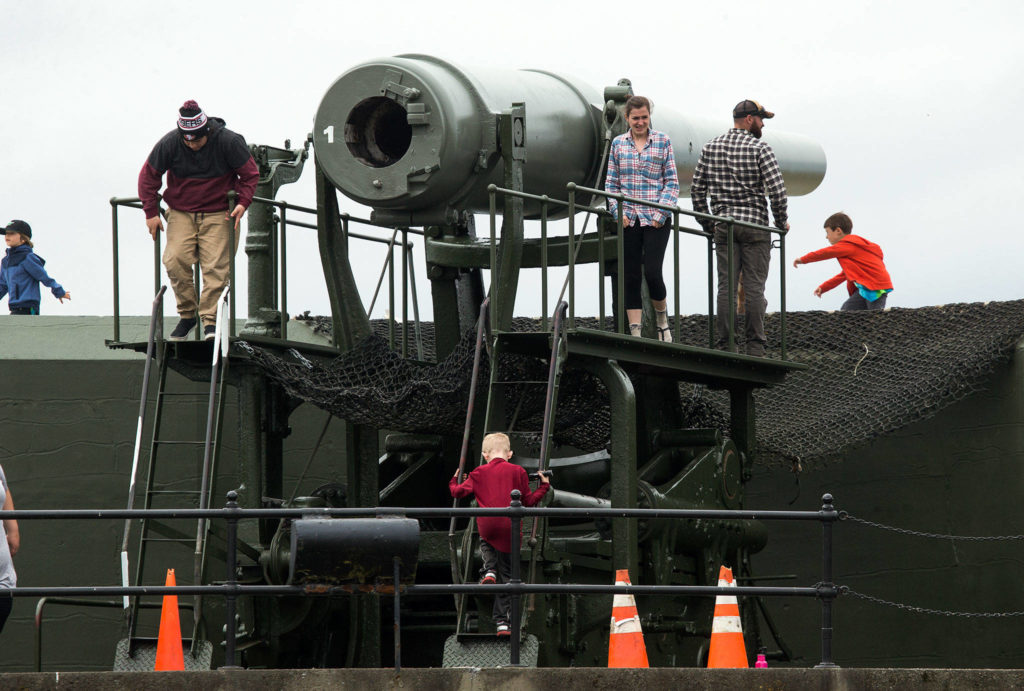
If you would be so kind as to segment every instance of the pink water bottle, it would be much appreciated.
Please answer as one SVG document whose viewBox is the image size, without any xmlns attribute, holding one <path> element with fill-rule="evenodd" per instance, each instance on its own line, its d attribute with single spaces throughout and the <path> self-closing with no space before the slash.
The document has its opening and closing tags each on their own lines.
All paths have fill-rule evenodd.
<svg viewBox="0 0 1024 691">
<path fill-rule="evenodd" d="M 755 668 L 763 669 L 768 667 L 766 659 L 766 649 L 761 648 L 758 653 L 756 662 L 755 663 Z"/>
</svg>

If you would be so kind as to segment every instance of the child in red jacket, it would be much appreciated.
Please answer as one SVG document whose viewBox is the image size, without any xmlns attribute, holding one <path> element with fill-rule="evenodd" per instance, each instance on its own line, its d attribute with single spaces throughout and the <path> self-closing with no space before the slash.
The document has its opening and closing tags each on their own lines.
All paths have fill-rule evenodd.
<svg viewBox="0 0 1024 691">
<path fill-rule="evenodd" d="M 841 212 L 829 217 L 824 223 L 827 238 L 831 246 L 807 254 L 795 260 L 793 266 L 834 258 L 840 262 L 841 272 L 816 288 L 814 293 L 817 297 L 846 281 L 849 297 L 841 307 L 841 311 L 866 310 L 884 310 L 888 293 L 893 289 L 891 279 L 883 261 L 883 252 L 878 245 L 852 233 L 853 223 L 849 216 Z"/>
<path fill-rule="evenodd" d="M 508 462 L 512 455 L 508 436 L 502 433 L 494 433 L 485 436 L 482 442 L 482 453 L 485 463 L 476 468 L 459 482 L 458 473 L 450 479 L 449 488 L 453 497 L 465 497 L 473 493 L 480 507 L 508 507 L 511 502 L 510 495 L 512 490 L 519 489 L 523 506 L 532 506 L 538 503 L 550 487 L 549 477 L 544 473 L 540 474 L 540 484 L 536 491 L 530 492 L 527 473 L 522 467 Z M 480 584 L 496 583 L 499 577 L 504 583 L 511 579 L 511 518 L 504 516 L 477 517 L 483 565 Z M 503 593 L 495 596 L 493 612 L 497 635 L 510 636 L 510 595 Z"/>
</svg>

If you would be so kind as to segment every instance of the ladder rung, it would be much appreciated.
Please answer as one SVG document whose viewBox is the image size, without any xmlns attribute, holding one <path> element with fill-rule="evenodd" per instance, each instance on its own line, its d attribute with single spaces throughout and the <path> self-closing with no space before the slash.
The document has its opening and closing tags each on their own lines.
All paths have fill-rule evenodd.
<svg viewBox="0 0 1024 691">
<path fill-rule="evenodd" d="M 159 538 L 145 537 L 141 539 L 146 542 L 178 543 L 179 544 L 195 544 L 195 538 Z"/>
<path fill-rule="evenodd" d="M 152 490 L 147 494 L 152 495 L 196 495 L 201 494 L 201 490 Z"/>
<path fill-rule="evenodd" d="M 152 444 L 167 445 L 205 445 L 205 441 L 168 440 L 153 440 Z"/>
<path fill-rule="evenodd" d="M 185 392 L 172 392 L 162 391 L 159 395 L 166 396 L 185 396 L 200 397 L 209 398 L 209 391 Z"/>
<path fill-rule="evenodd" d="M 545 380 L 511 380 L 507 381 L 496 381 L 492 384 L 517 384 L 540 385 L 546 385 L 549 383 Z"/>
</svg>

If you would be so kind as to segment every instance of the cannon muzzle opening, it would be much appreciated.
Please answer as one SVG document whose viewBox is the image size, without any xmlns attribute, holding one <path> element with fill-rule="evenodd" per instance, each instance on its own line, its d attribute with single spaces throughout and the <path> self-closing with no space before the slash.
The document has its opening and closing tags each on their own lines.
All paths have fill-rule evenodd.
<svg viewBox="0 0 1024 691">
<path fill-rule="evenodd" d="M 373 168 L 380 168 L 389 166 L 401 159 L 408 151 L 412 138 L 412 129 L 407 120 L 408 114 L 405 108 L 394 100 L 381 96 L 376 96 L 364 100 L 355 105 L 350 112 L 344 128 L 344 139 L 349 151 L 360 162 Z"/>
</svg>

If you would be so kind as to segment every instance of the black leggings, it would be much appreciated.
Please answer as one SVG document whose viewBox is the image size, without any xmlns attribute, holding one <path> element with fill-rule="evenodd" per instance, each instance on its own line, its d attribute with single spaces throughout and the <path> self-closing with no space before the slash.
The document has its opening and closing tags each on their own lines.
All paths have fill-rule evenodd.
<svg viewBox="0 0 1024 691">
<path fill-rule="evenodd" d="M 651 300 L 662 301 L 667 297 L 667 291 L 663 276 L 663 264 L 669 238 L 670 228 L 665 226 L 658 228 L 650 226 L 641 226 L 638 220 L 625 230 L 623 238 L 624 250 L 624 282 L 626 309 L 642 309 L 641 288 L 641 280 L 646 278 Z"/>
</svg>

